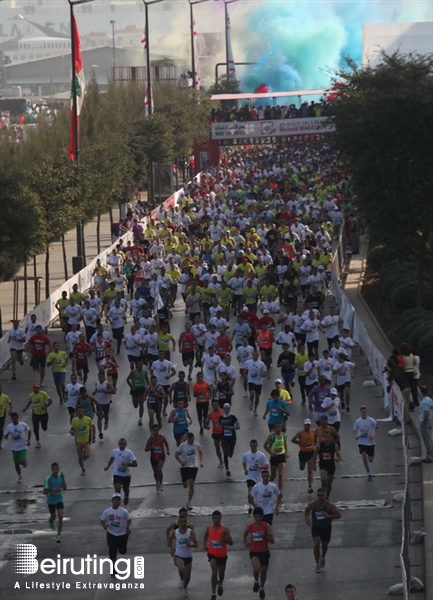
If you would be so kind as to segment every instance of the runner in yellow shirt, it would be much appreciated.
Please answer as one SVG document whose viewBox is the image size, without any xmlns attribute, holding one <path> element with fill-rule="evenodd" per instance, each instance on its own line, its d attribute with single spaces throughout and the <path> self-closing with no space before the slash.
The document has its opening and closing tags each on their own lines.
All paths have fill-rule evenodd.
<svg viewBox="0 0 433 600">
<path fill-rule="evenodd" d="M 68 361 L 68 357 L 66 352 L 60 350 L 58 342 L 53 342 L 53 351 L 47 355 L 47 366 L 52 366 L 53 376 L 54 381 L 61 405 L 64 403 L 65 395 L 65 390 L 66 368 Z"/>
<path fill-rule="evenodd" d="M 47 431 L 48 421 L 48 414 L 47 409 L 52 404 L 52 400 L 48 394 L 40 389 L 40 383 L 33 383 L 33 391 L 29 396 L 29 400 L 23 411 L 24 412 L 32 405 L 32 417 L 33 429 L 36 440 L 36 449 L 41 447 L 39 436 L 39 427 L 40 425 L 43 431 Z"/>
<path fill-rule="evenodd" d="M 91 442 L 94 443 L 96 438 L 95 433 L 95 426 L 91 418 L 84 415 L 84 408 L 80 406 L 77 410 L 77 417 L 72 419 L 70 433 L 75 436 L 76 448 L 78 459 L 81 469 L 81 475 L 85 475 L 84 461 L 90 457 L 91 451 Z"/>
<path fill-rule="evenodd" d="M 0 383 L 0 450 L 1 448 L 1 444 L 3 437 L 3 433 L 6 416 L 6 408 L 8 408 L 8 415 L 10 415 L 13 411 L 12 403 L 10 397 L 3 393 L 3 387 Z"/>
</svg>

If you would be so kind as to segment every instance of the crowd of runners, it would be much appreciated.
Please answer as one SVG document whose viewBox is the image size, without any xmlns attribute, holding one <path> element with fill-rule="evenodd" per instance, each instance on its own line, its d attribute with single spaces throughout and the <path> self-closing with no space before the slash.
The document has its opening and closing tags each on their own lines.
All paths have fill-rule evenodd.
<svg viewBox="0 0 433 600">
<path fill-rule="evenodd" d="M 161 206 L 146 229 L 141 225 L 142 209 L 133 210 L 113 228 L 119 241 L 105 264 L 97 263 L 92 290 L 65 291 L 56 303 L 64 336 L 59 344 L 33 314 L 23 330 L 16 321 L 9 332 L 13 381 L 18 378 L 27 352 L 35 380 L 25 405 L 14 400 L 12 386 L 0 390 L 0 437 L 10 438 L 15 469 L 21 484 L 33 430 L 37 448 L 41 448 L 41 431 L 47 431 L 51 403 L 66 404 L 81 474 L 84 478 L 93 445 L 110 427 L 120 438 L 104 469 L 113 469 L 113 505 L 101 515 L 101 525 L 106 529 L 110 559 L 125 553 L 132 520 L 126 508 L 130 498 L 131 470 L 139 465 L 111 411 L 119 382 L 126 382 L 132 399 L 128 412 L 148 434 L 144 449 L 149 456 L 157 493 L 163 492 L 164 463 L 171 454 L 179 462 L 181 482 L 187 493 L 185 506 L 167 533 L 167 543 L 179 572 L 179 586 L 187 597 L 194 548 L 202 546 L 208 554 L 211 571 L 211 600 L 222 594 L 228 547 L 234 543 L 219 511 L 215 511 L 201 541 L 189 518 L 197 473 L 215 459 L 204 455 L 200 440 L 204 434 L 212 437 L 217 465 L 230 480 L 234 466 L 244 468 L 250 519 L 242 538 L 250 554 L 255 590 L 264 599 L 270 546 L 274 541 L 273 516 L 279 512 L 283 497 L 285 467 L 292 449 L 297 450 L 300 470 L 306 473 L 306 492 L 317 496 L 305 507 L 305 521 L 312 531 L 316 574 L 323 570 L 333 522 L 342 516 L 330 499 L 335 471 L 341 457 L 340 436 L 341 414 L 351 412 L 350 385 L 356 374 L 350 331 L 344 330 L 329 291 L 333 243 L 341 230 L 353 218 L 350 184 L 338 158 L 322 138 L 273 147 L 245 147 L 226 154 L 221 165 L 201 173 L 201 179 L 186 186 L 177 206 L 167 210 Z M 379 427 L 364 405 L 352 428 L 369 482 L 373 479 L 370 471 Z M 44 483 L 52 529 L 57 518 L 57 543 L 61 542 L 66 478 L 55 461 Z M 251 439 L 249 449 L 237 450 L 237 434 L 247 413 L 267 421 L 269 435 Z M 305 407 L 305 416 L 293 438 L 286 437 L 286 426 L 294 400 Z M 183 332 L 175 338 L 170 331 L 174 310 L 184 322 Z M 45 374 L 51 368 L 55 394 L 45 391 Z M 19 418 L 23 411 L 32 412 L 32 430 Z M 117 357 L 126 353 L 130 369 L 122 370 Z M 263 382 L 273 381 L 271 395 L 263 396 Z M 296 590 L 290 583 L 285 590 L 286 597 L 295 600 Z M 132 231 L 135 239 L 126 243 L 121 238 L 126 231 Z M 313 490 L 313 478 L 319 469 L 321 486 Z M 96 367 L 96 377 L 88 377 L 92 362 Z"/>
</svg>

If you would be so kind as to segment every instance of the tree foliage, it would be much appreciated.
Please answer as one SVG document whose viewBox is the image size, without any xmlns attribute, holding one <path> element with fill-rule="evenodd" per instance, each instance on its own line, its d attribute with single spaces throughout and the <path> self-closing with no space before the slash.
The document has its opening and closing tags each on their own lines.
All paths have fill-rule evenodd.
<svg viewBox="0 0 433 600">
<path fill-rule="evenodd" d="M 427 267 L 426 258 L 430 253 L 432 231 L 433 147 L 432 127 L 433 123 L 433 58 L 429 56 L 392 54 L 382 53 L 381 62 L 376 66 L 359 67 L 351 60 L 346 60 L 346 66 L 336 74 L 338 85 L 338 99 L 332 106 L 331 111 L 336 123 L 336 142 L 347 158 L 353 177 L 353 183 L 361 206 L 365 211 L 373 244 L 385 244 L 401 257 L 412 257 L 417 265 L 417 305 L 422 306 L 423 284 Z"/>
<path fill-rule="evenodd" d="M 53 241 L 62 238 L 74 225 L 77 218 L 87 222 L 97 215 L 109 209 L 113 201 L 122 196 L 130 197 L 136 182 L 146 185 L 149 162 L 164 163 L 173 161 L 192 151 L 193 144 L 209 137 L 210 100 L 195 90 L 154 87 L 155 109 L 153 114 L 147 118 L 144 109 L 144 86 L 135 82 L 124 85 L 110 84 L 105 92 L 100 92 L 94 73 L 88 83 L 80 119 L 80 153 L 78 166 L 71 162 L 67 154 L 69 143 L 69 109 L 59 110 L 53 115 L 38 115 L 36 127 L 27 129 L 24 139 L 16 145 L 6 131 L 0 131 L 0 209 L 2 217 L 0 221 L 0 280 L 11 279 L 24 260 L 48 248 Z M 26 232 L 17 237 L 17 231 Z"/>
</svg>

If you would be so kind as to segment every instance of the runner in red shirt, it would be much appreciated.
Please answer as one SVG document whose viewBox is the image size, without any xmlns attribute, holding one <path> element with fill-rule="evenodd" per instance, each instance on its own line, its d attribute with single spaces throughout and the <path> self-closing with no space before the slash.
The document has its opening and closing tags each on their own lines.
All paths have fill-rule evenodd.
<svg viewBox="0 0 433 600">
<path fill-rule="evenodd" d="M 266 596 L 264 588 L 266 580 L 270 556 L 269 548 L 268 544 L 274 543 L 274 538 L 272 530 L 268 523 L 263 521 L 263 509 L 257 506 L 253 511 L 254 522 L 248 524 L 244 532 L 244 542 L 246 546 L 250 551 L 250 558 L 253 569 L 254 581 L 253 591 L 256 592 L 260 590 L 259 596 L 262 600 Z"/>
<path fill-rule="evenodd" d="M 48 353 L 51 349 L 51 341 L 42 331 L 42 326 L 36 326 L 36 332 L 29 340 L 29 349 L 31 358 L 30 365 L 35 372 L 39 372 L 41 387 L 43 382 L 45 374 L 46 358 L 47 353 L 46 349 L 48 346 Z"/>
<path fill-rule="evenodd" d="M 244 320 L 249 324 L 251 330 L 251 334 L 248 341 L 251 346 L 256 350 L 256 330 L 259 319 L 255 313 L 251 311 L 246 307 L 244 307 L 240 314 Z"/>
<path fill-rule="evenodd" d="M 162 469 L 165 461 L 166 455 L 170 455 L 169 445 L 165 437 L 160 434 L 160 427 L 157 423 L 152 426 L 152 432 L 150 437 L 147 441 L 145 448 L 145 452 L 150 452 L 150 459 L 156 484 L 156 491 L 163 491 L 162 483 L 163 477 Z"/>
<path fill-rule="evenodd" d="M 222 409 L 219 404 L 218 400 L 214 400 L 212 403 L 212 409 L 209 413 L 206 419 L 205 427 L 208 431 L 210 428 L 210 423 L 212 423 L 212 440 L 213 438 L 216 453 L 219 460 L 218 468 L 223 468 L 223 464 L 221 448 L 221 443 L 223 428 L 219 420 L 223 413 Z"/>
<path fill-rule="evenodd" d="M 77 374 L 79 378 L 80 382 L 86 383 L 89 371 L 88 362 L 88 357 L 91 351 L 91 346 L 85 342 L 85 335 L 83 332 L 79 337 L 79 342 L 75 345 L 74 352 Z"/>
<path fill-rule="evenodd" d="M 112 347 L 112 344 L 103 338 L 102 334 L 98 334 L 96 340 L 92 345 L 92 350 L 95 354 L 95 359 L 98 370 L 105 369 L 106 362 L 108 351 L 108 349 Z"/>
<path fill-rule="evenodd" d="M 216 353 L 223 361 L 226 354 L 230 354 L 232 349 L 232 345 L 231 341 L 229 337 L 226 333 L 226 328 L 222 327 L 220 330 L 220 334 L 216 340 L 217 346 Z"/>
<path fill-rule="evenodd" d="M 191 330 L 192 325 L 188 322 L 185 326 L 185 331 L 180 334 L 179 341 L 179 348 L 182 354 L 182 360 L 184 368 L 188 367 L 188 381 L 193 381 L 191 376 L 193 368 L 195 350 L 197 349 L 197 342 L 195 334 Z"/>
</svg>

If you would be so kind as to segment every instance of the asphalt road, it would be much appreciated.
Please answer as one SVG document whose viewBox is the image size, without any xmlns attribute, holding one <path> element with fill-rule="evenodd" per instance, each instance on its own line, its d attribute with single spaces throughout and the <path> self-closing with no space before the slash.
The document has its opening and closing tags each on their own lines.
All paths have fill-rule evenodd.
<svg viewBox="0 0 433 600">
<path fill-rule="evenodd" d="M 0 481 L 1 522 L 0 549 L 0 591 L 3 598 L 51 599 L 62 593 L 67 600 L 95 600 L 121 597 L 169 600 L 181 598 L 183 593 L 177 588 L 178 576 L 166 547 L 164 531 L 186 500 L 186 493 L 180 484 L 179 467 L 173 456 L 175 448 L 170 426 L 164 418 L 163 432 L 169 439 L 172 452 L 164 467 L 164 492 L 156 493 L 148 455 L 143 452 L 148 431 L 146 426 L 139 427 L 125 380 L 128 372 L 126 354 L 122 349 L 118 391 L 112 403 L 110 426 L 103 439 L 94 445 L 91 459 L 86 463 L 87 475 L 81 478 L 69 426 L 67 409 L 59 404 L 51 376 L 47 373 L 46 388 L 55 401 L 50 410 L 49 430 L 41 436 L 42 447 L 35 450 L 34 439 L 28 453 L 28 464 L 22 484 L 18 484 L 7 441 L 2 443 Z M 301 514 L 310 500 L 305 475 L 299 471 L 296 445 L 291 448 L 287 468 L 282 512 L 274 520 L 275 539 L 266 587 L 267 599 L 284 598 L 284 586 L 290 582 L 296 584 L 300 600 L 384 600 L 388 586 L 400 581 L 399 550 L 401 539 L 401 509 L 390 502 L 394 494 L 403 490 L 404 483 L 401 438 L 390 438 L 387 433 L 394 426 L 384 422 L 377 443 L 373 482 L 367 482 L 357 446 L 351 435 L 352 424 L 359 415 L 359 405 L 366 403 L 373 418 L 384 418 L 378 387 L 363 388 L 362 383 L 371 377 L 364 357 L 355 348 L 354 355 L 358 373 L 352 387 L 352 413 L 342 415 L 342 462 L 337 468 L 332 497 L 342 511 L 342 520 L 335 522 L 325 570 L 319 575 L 314 573 L 311 533 Z M 280 372 L 273 366 L 270 379 L 266 380 L 258 417 L 252 416 L 238 380 L 232 410 L 242 424 L 231 466 L 232 478 L 227 480 L 224 470 L 218 469 L 210 432 L 200 436 L 196 420 L 191 429 L 203 446 L 204 467 L 198 474 L 191 518 L 198 536 L 199 547 L 195 553 L 189 595 L 192 600 L 210 600 L 210 571 L 203 548 L 203 535 L 215 507 L 223 512 L 223 522 L 231 529 L 234 545 L 230 551 L 223 597 L 238 600 L 258 598 L 252 591 L 253 579 L 248 553 L 242 542 L 242 534 L 248 521 L 246 489 L 241 462 L 242 454 L 249 449 L 249 440 L 254 436 L 262 445 L 267 435 L 266 422 L 261 419 L 268 394 Z M 139 465 L 133 472 L 131 498 L 128 508 L 133 520 L 127 558 L 144 556 L 144 578 L 124 580 L 132 589 L 108 589 L 107 584 L 123 584 L 106 575 L 44 575 L 39 572 L 28 576 L 16 574 L 13 568 L 13 554 L 16 543 L 35 544 L 39 559 L 62 557 L 79 559 L 88 554 L 107 557 L 105 535 L 99 523 L 101 512 L 109 506 L 112 492 L 111 475 L 103 470 L 120 437 L 127 437 L 129 447 L 137 457 Z M 69 488 L 65 495 L 65 522 L 61 545 L 54 543 L 55 536 L 48 526 L 48 513 L 41 485 L 55 459 L 66 475 Z M 26 362 L 18 371 L 18 382 L 10 382 L 10 371 L 2 374 L 3 391 L 11 396 L 15 408 L 21 412 L 31 391 L 33 375 Z M 310 416 L 307 408 L 301 406 L 299 390 L 296 386 L 288 428 L 289 439 L 302 427 L 303 418 Z M 183 329 L 185 318 L 179 300 L 171 324 L 176 339 Z M 70 588 L 58 591 L 39 587 L 41 583 L 70 584 Z M 97 376 L 92 359 L 88 387 L 92 389 Z M 181 367 L 180 355 L 176 352 L 173 362 Z M 23 419 L 30 425 L 31 417 L 27 412 Z M 53 332 L 51 337 L 60 339 L 60 332 Z"/>
</svg>

